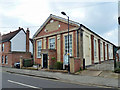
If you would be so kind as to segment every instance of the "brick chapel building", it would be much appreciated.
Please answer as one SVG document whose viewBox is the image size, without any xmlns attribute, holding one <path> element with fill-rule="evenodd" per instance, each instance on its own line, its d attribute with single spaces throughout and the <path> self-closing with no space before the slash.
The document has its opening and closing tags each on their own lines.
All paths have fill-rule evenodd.
<svg viewBox="0 0 120 90">
<path fill-rule="evenodd" d="M 52 58 L 53 56 L 56 60 L 57 61 L 63 62 L 65 64 L 69 63 L 66 57 L 68 52 L 68 23 L 67 19 L 54 15 L 51 14 L 43 24 L 37 31 L 34 35 L 33 37 L 34 45 L 34 59 L 35 63 L 40 64 L 44 68 L 49 68 L 52 62 Z M 114 48 L 115 45 L 108 41 L 103 38 L 97 34 L 95 33 L 85 26 L 77 22 L 71 21 L 70 19 L 69 32 L 70 30 L 69 43 L 70 49 L 69 47 L 70 55 L 70 56 L 74 57 L 78 57 L 82 60 L 84 57 L 85 61 L 85 66 L 87 66 L 91 65 L 95 63 L 101 63 L 102 61 L 109 60 L 114 58 L 113 52 Z"/>
</svg>

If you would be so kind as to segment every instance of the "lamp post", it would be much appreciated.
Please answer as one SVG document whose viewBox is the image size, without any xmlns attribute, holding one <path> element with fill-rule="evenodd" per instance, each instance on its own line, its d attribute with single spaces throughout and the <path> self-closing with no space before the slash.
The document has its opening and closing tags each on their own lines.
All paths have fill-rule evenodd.
<svg viewBox="0 0 120 90">
<path fill-rule="evenodd" d="M 69 16 L 67 16 L 65 12 L 62 12 L 60 13 L 68 17 L 68 73 L 70 73 L 70 67 L 69 56 L 70 56 L 69 51 Z"/>
</svg>

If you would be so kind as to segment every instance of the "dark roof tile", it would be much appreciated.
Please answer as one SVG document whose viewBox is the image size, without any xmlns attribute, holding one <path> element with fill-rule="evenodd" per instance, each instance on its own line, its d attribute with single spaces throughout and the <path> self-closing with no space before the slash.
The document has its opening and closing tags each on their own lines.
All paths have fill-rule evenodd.
<svg viewBox="0 0 120 90">
<path fill-rule="evenodd" d="M 1 42 L 5 42 L 10 40 L 22 29 L 20 29 L 15 31 L 2 35 L 2 41 L 0 41 Z"/>
</svg>

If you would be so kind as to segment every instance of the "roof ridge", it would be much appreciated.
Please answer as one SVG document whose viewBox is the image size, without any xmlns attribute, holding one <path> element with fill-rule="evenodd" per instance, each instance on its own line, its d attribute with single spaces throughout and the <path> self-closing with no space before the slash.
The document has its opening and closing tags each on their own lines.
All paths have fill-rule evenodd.
<svg viewBox="0 0 120 90">
<path fill-rule="evenodd" d="M 2 36 L 6 36 L 6 35 L 16 32 L 21 30 L 20 29 L 13 31 L 11 33 L 11 31 L 8 33 L 2 35 Z"/>
<path fill-rule="evenodd" d="M 56 17 L 54 18 L 62 19 L 66 21 L 68 21 L 68 19 L 61 17 L 56 15 L 50 14 L 51 17 Z M 74 20 L 69 20 L 69 23 L 73 23 L 79 25 L 81 24 L 78 22 L 72 21 Z"/>
</svg>

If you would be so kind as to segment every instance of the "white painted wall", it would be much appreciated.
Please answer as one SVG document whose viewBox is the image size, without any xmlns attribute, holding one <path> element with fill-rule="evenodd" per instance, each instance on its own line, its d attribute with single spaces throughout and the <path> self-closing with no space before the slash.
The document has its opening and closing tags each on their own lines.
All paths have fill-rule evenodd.
<svg viewBox="0 0 120 90">
<path fill-rule="evenodd" d="M 22 29 L 19 33 L 10 40 L 11 42 L 11 51 L 21 51 L 25 52 L 26 50 L 26 35 Z"/>
<path fill-rule="evenodd" d="M 113 45 L 109 44 L 109 59 L 113 59 Z"/>
<path fill-rule="evenodd" d="M 93 64 L 90 62 L 92 62 L 91 57 L 91 35 L 95 36 L 94 37 L 95 40 L 96 38 L 97 44 L 97 55 L 98 56 L 94 57 L 94 63 L 100 62 L 99 61 L 98 48 L 98 39 L 100 39 L 100 43 L 102 43 L 102 48 L 101 51 L 102 49 L 102 53 L 103 55 L 101 57 L 101 61 L 104 61 L 104 54 L 103 47 L 103 43 L 104 41 L 106 46 L 105 49 L 106 50 L 105 53 L 106 51 L 105 58 L 107 61 L 107 44 L 111 45 L 110 46 L 110 52 L 111 56 L 108 58 L 113 59 L 113 45 L 109 43 L 97 36 L 92 33 L 86 29 L 82 27 L 83 31 L 84 29 L 83 34 L 83 57 L 85 58 L 86 64 L 85 62 L 86 66 L 89 65 Z M 86 38 L 86 34 L 87 35 L 89 39 Z"/>
<path fill-rule="evenodd" d="M 99 58 L 98 45 L 98 41 L 97 37 L 94 37 L 94 40 L 96 40 L 96 55 L 97 53 L 96 57 L 94 53 L 94 63 L 98 63 L 99 62 Z M 95 50 L 95 49 L 94 48 L 94 50 Z"/>
<path fill-rule="evenodd" d="M 87 66 L 92 64 L 91 57 L 91 42 L 90 35 L 88 33 L 84 32 L 83 33 L 83 56 L 85 59 L 85 65 Z"/>
<path fill-rule="evenodd" d="M 107 60 L 107 43 L 105 43 L 105 60 Z"/>
<path fill-rule="evenodd" d="M 101 47 L 100 50 L 101 50 L 100 53 L 102 52 L 103 53 L 99 55 L 101 55 L 101 61 L 104 61 L 104 56 L 103 45 L 103 41 L 101 39 L 100 44 L 101 45 L 102 43 L 102 47 L 100 46 Z"/>
</svg>

